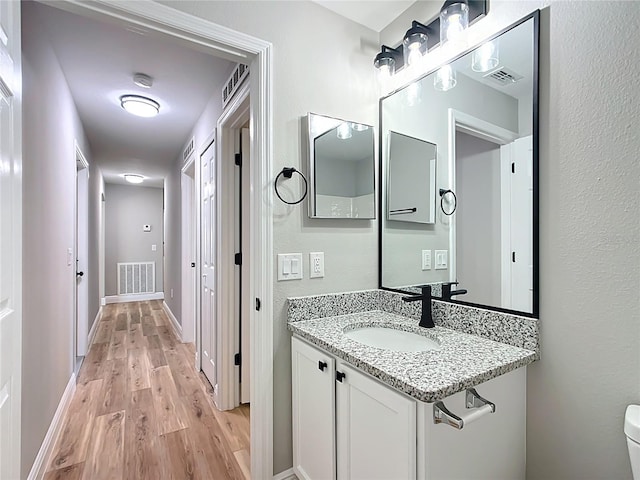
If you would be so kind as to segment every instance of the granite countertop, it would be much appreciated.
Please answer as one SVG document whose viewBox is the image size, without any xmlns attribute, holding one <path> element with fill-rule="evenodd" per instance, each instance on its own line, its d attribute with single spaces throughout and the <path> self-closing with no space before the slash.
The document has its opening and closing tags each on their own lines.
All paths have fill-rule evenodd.
<svg viewBox="0 0 640 480">
<path fill-rule="evenodd" d="M 419 328 L 417 320 L 377 310 L 287 323 L 289 330 L 313 344 L 375 377 L 384 383 L 422 402 L 435 402 L 460 391 L 480 384 L 508 372 L 527 365 L 538 358 L 536 352 L 438 326 L 431 329 Z M 364 326 L 383 326 L 416 333 L 438 341 L 440 348 L 421 352 L 401 352 L 371 347 L 345 337 L 345 332 Z"/>
</svg>

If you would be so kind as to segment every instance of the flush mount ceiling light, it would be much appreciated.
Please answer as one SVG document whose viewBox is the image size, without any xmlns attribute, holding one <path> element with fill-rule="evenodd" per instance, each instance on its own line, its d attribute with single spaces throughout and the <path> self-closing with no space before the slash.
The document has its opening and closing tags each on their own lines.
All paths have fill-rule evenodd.
<svg viewBox="0 0 640 480">
<path fill-rule="evenodd" d="M 466 44 L 466 29 L 476 21 L 488 14 L 488 0 L 448 0 L 443 3 L 439 16 L 426 25 L 414 20 L 410 28 L 406 33 L 400 46 L 393 48 L 383 44 L 381 50 L 375 57 L 374 66 L 378 69 L 380 81 L 384 83 L 387 79 L 406 66 L 417 63 L 430 50 L 440 44 Z"/>
<path fill-rule="evenodd" d="M 134 115 L 142 117 L 152 117 L 158 115 L 160 106 L 159 103 L 149 98 L 137 95 L 123 95 L 120 99 L 122 108 Z"/>
<path fill-rule="evenodd" d="M 133 184 L 139 184 L 143 182 L 144 178 L 142 175 L 134 174 L 124 174 L 123 176 L 126 181 Z"/>
</svg>

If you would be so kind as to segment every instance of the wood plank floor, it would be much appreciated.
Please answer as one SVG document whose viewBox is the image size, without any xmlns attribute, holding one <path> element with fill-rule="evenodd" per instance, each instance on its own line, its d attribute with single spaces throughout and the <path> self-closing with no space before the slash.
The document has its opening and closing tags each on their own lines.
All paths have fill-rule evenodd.
<svg viewBox="0 0 640 480">
<path fill-rule="evenodd" d="M 219 412 L 213 403 L 212 388 L 202 373 L 194 369 L 195 345 L 179 343 L 159 301 L 106 305 L 95 338 L 78 376 L 77 386 L 59 436 L 52 452 L 44 479 L 92 480 L 117 479 L 137 480 L 234 479 L 250 479 L 249 405 L 245 405 L 228 412 Z"/>
</svg>

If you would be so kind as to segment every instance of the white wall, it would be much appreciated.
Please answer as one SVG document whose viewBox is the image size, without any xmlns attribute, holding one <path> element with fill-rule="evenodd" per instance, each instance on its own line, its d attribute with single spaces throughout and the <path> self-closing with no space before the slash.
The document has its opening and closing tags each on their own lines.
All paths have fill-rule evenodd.
<svg viewBox="0 0 640 480">
<path fill-rule="evenodd" d="M 375 78 L 371 65 L 378 47 L 378 34 L 309 2 L 272 2 L 268 1 L 216 2 L 172 1 L 166 3 L 176 8 L 271 42 L 274 46 L 274 123 L 273 168 L 276 173 L 285 165 L 303 169 L 301 118 L 310 111 L 338 118 L 348 118 L 356 122 L 372 125 L 376 123 L 377 103 Z M 290 335 L 286 328 L 286 298 L 291 296 L 377 287 L 377 247 L 375 221 L 362 220 L 311 220 L 307 218 L 307 205 L 303 203 L 293 208 L 274 199 L 274 254 L 300 252 L 304 254 L 305 280 L 274 284 L 274 472 L 278 473 L 292 466 L 291 430 Z M 308 280 L 308 255 L 310 251 L 325 251 L 325 278 Z"/>
<path fill-rule="evenodd" d="M 113 184 L 105 184 L 106 210 L 105 246 L 106 296 L 118 295 L 117 276 L 117 263 L 130 262 L 155 262 L 155 292 L 165 292 L 165 296 L 169 296 L 169 292 L 165 291 L 163 285 L 163 242 L 164 232 L 163 189 L 159 188 Z M 145 232 L 142 227 L 147 224 L 151 226 L 151 232 Z M 152 245 L 156 245 L 156 250 L 152 251 Z"/>
<path fill-rule="evenodd" d="M 46 35 L 29 3 L 22 4 L 23 56 L 23 169 L 23 252 L 23 345 L 22 440 L 21 477 L 26 477 L 43 440 L 72 372 L 74 291 L 75 287 L 75 264 L 67 265 L 67 249 L 74 247 L 74 233 L 75 173 L 76 169 L 74 139 L 77 139 L 87 160 L 92 163 L 91 152 L 65 79 Z M 98 169 L 90 168 L 90 193 L 96 189 L 92 179 L 99 179 Z M 91 316 L 97 312 L 96 298 L 90 298 Z M 89 258 L 90 268 L 95 268 L 96 261 Z M 92 282 L 89 290 L 92 296 L 96 289 Z M 90 241 L 95 237 L 95 232 L 90 231 Z M 94 213 L 90 206 L 90 218 Z"/>
<path fill-rule="evenodd" d="M 456 194 L 458 200 L 456 214 L 456 267 L 457 279 L 461 282 L 458 288 L 467 289 L 468 293 L 457 298 L 464 301 L 497 306 L 502 305 L 501 292 L 501 205 L 500 146 L 461 132 L 456 132 Z"/>
</svg>

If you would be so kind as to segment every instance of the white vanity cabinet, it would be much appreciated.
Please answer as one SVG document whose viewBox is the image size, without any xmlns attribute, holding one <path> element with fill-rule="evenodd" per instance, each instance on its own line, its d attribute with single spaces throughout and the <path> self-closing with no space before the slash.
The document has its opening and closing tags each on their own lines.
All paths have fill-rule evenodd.
<svg viewBox="0 0 640 480">
<path fill-rule="evenodd" d="M 490 479 L 519 480 L 525 477 L 526 367 L 517 369 L 477 386 L 477 393 L 495 404 L 495 413 L 488 413 L 458 430 L 448 425 L 434 423 L 433 412 L 436 404 L 421 402 L 390 387 L 326 352 L 294 336 L 292 342 L 292 391 L 294 472 L 300 480 L 370 480 L 377 479 L 400 480 Z M 444 398 L 443 402 L 448 410 L 465 418 L 471 410 L 466 408 L 466 391 Z"/>
<path fill-rule="evenodd" d="M 336 361 L 328 354 L 294 337 L 292 341 L 292 379 L 294 471 L 298 478 L 308 480 L 347 479 L 416 479 L 416 401 L 394 390 L 340 361 Z"/>
</svg>

